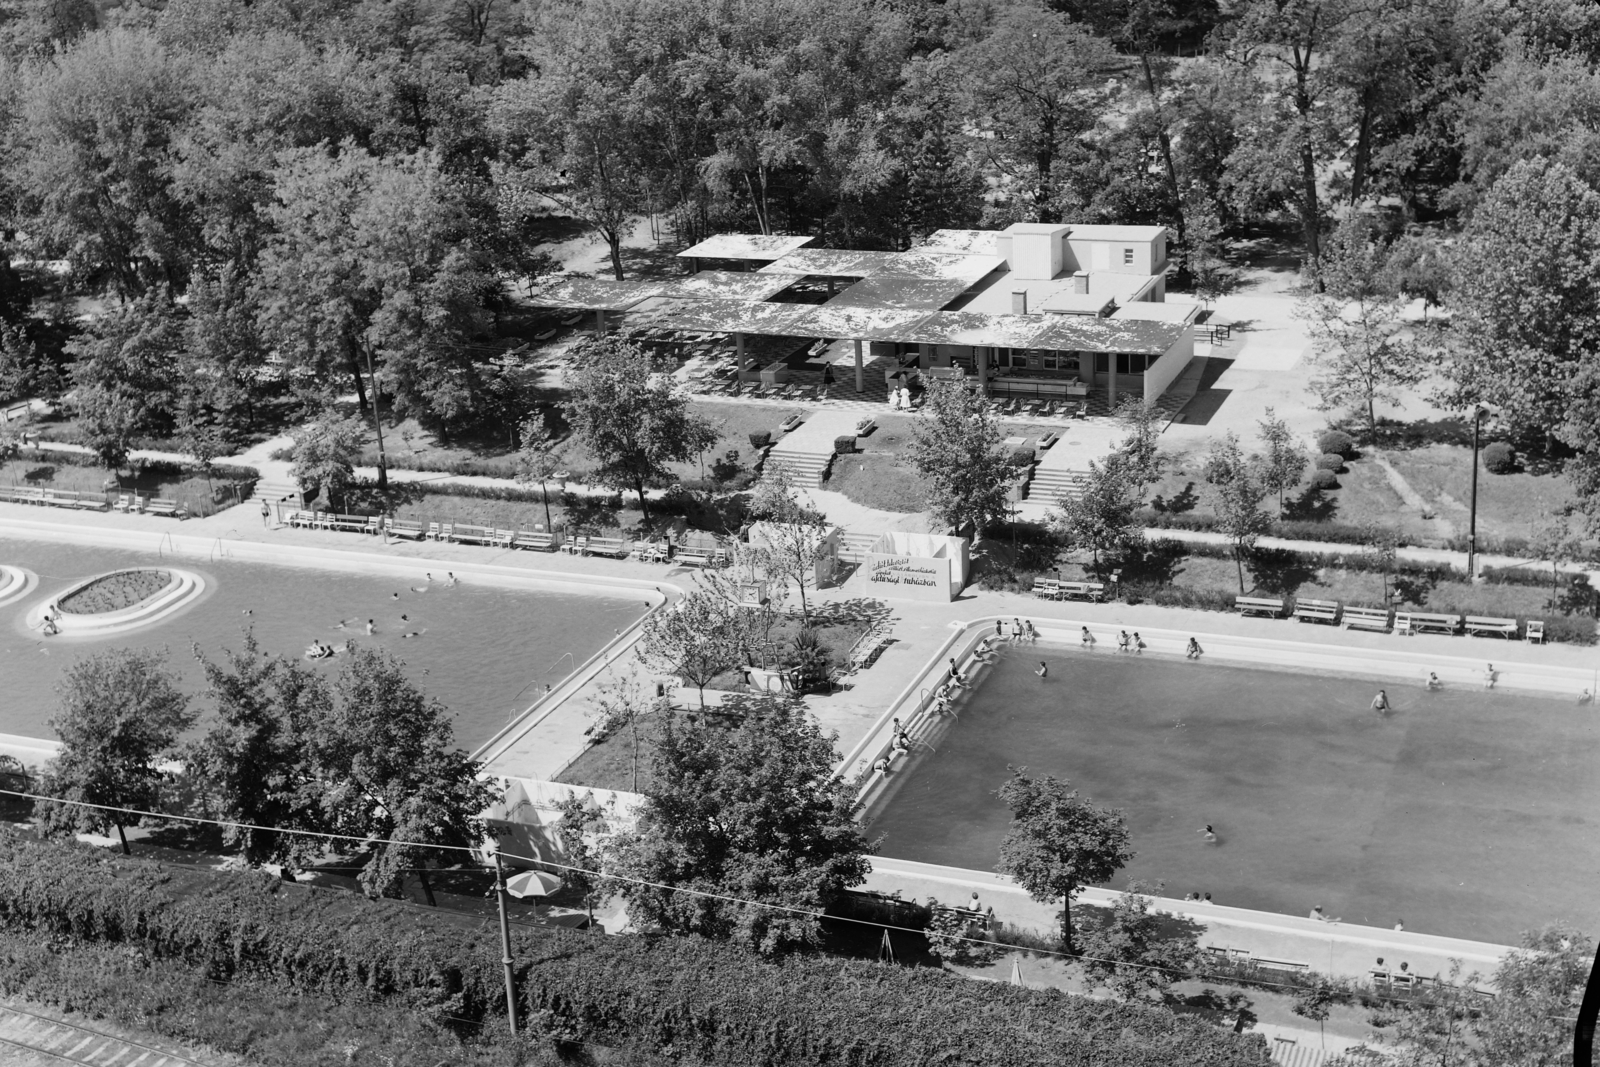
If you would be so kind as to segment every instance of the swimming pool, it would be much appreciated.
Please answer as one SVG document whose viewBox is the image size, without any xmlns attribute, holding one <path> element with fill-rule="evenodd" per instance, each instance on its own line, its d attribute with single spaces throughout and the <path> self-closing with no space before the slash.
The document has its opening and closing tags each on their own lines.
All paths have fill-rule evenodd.
<svg viewBox="0 0 1600 1067">
<path fill-rule="evenodd" d="M 1208 890 L 1218 903 L 1303 916 L 1315 903 L 1346 921 L 1511 944 L 1522 931 L 1562 917 L 1587 930 L 1600 927 L 1600 907 L 1591 890 L 1600 874 L 1600 732 L 1595 707 L 1516 693 L 1451 686 L 1439 692 L 1370 679 L 1191 662 L 1178 657 L 1040 647 L 1003 651 L 958 716 L 904 775 L 871 822 L 886 856 L 991 871 L 1010 815 L 993 795 L 1013 764 L 1064 777 L 1094 801 L 1125 810 L 1138 856 L 1116 879 L 1166 880 L 1168 896 Z M 1387 686 L 1395 711 L 1382 719 L 1369 709 L 1378 686 Z M 1199 829 L 1209 822 L 1219 839 L 1208 845 Z M 1033 673 L 1040 659 L 1051 667 L 1043 681 Z"/>
<path fill-rule="evenodd" d="M 208 588 L 199 601 L 147 629 L 96 640 L 44 638 L 22 622 L 29 608 L 81 578 L 110 570 L 159 563 L 156 553 L 0 538 L 0 563 L 22 566 L 39 574 L 38 588 L 0 609 L 0 733 L 54 737 L 46 723 L 57 707 L 54 687 L 66 665 L 84 653 L 108 647 L 163 648 L 199 708 L 206 708 L 203 674 L 190 646 L 212 657 L 222 648 L 239 648 L 248 626 L 267 651 L 298 656 L 314 640 L 336 645 L 348 640 L 388 649 L 408 664 L 412 681 L 452 710 L 457 744 L 473 750 L 534 701 L 547 683 L 554 684 L 596 652 L 647 609 L 643 597 L 428 582 L 424 566 L 404 578 L 225 560 L 198 564 L 185 558 L 180 565 L 203 576 Z M 331 677 L 340 669 L 341 657 L 313 664 Z M 368 618 L 375 619 L 376 633 L 364 633 Z"/>
</svg>

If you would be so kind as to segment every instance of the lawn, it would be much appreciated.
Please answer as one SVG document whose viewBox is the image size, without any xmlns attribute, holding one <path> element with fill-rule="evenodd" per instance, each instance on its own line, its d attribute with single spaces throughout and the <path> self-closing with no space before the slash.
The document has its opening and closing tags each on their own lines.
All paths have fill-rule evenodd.
<svg viewBox="0 0 1600 1067">
<path fill-rule="evenodd" d="M 36 486 L 87 493 L 137 492 L 142 495 L 175 500 L 184 505 L 190 516 L 206 516 L 231 506 L 241 498 L 227 479 L 215 478 L 209 483 L 204 477 L 189 474 L 177 475 L 142 470 L 135 474 L 60 462 L 48 452 L 40 452 L 36 458 L 19 458 L 0 464 L 0 486 Z"/>
<path fill-rule="evenodd" d="M 539 502 L 508 501 L 456 495 L 430 494 L 416 501 L 403 504 L 396 511 L 397 517 L 428 522 L 446 522 L 528 530 L 546 524 L 545 507 Z M 554 526 L 571 532 L 595 535 L 616 535 L 620 530 L 632 534 L 641 527 L 642 514 L 637 508 L 581 507 L 561 503 L 562 493 L 554 490 L 549 510 Z"/>
<path fill-rule="evenodd" d="M 610 735 L 587 749 L 553 780 L 574 786 L 649 793 L 652 787 L 654 757 L 659 746 L 664 718 L 661 714 L 650 714 L 641 719 L 637 728 L 637 780 L 634 775 L 635 757 L 635 732 L 626 728 Z M 704 713 L 695 710 L 688 714 L 705 714 L 709 723 L 726 727 L 730 732 L 737 727 L 737 720 L 710 709 Z"/>
<path fill-rule="evenodd" d="M 905 513 L 918 513 L 928 509 L 927 486 L 921 475 L 905 460 L 893 454 L 868 452 L 859 454 L 840 456 L 835 459 L 830 477 L 823 488 L 842 493 L 855 503 L 880 510 Z"/>
<path fill-rule="evenodd" d="M 1518 473 L 1496 475 L 1480 467 L 1477 504 L 1479 531 L 1494 536 L 1528 537 L 1552 509 L 1573 499 L 1572 485 L 1566 475 Z M 1425 499 L 1436 505 L 1439 512 L 1466 527 L 1471 490 L 1471 448 L 1435 444 L 1420 448 L 1385 452 L 1386 458 Z"/>
</svg>

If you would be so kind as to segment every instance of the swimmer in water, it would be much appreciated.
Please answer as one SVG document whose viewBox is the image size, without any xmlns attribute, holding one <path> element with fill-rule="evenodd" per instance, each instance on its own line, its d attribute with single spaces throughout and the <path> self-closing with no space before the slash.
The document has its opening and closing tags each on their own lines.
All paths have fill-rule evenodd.
<svg viewBox="0 0 1600 1067">
<path fill-rule="evenodd" d="M 399 600 L 401 595 L 397 592 L 393 592 L 391 598 L 394 600 Z"/>
<path fill-rule="evenodd" d="M 1384 689 L 1380 689 L 1371 704 L 1372 710 L 1381 715 L 1388 713 L 1392 709 Z"/>
<path fill-rule="evenodd" d="M 409 620 L 408 614 L 403 613 L 400 617 L 400 620 L 404 622 Z"/>
<path fill-rule="evenodd" d="M 1428 677 L 1425 684 L 1427 689 L 1432 690 L 1437 690 L 1442 688 L 1442 683 L 1435 672 L 1429 672 Z"/>
<path fill-rule="evenodd" d="M 1217 840 L 1212 824 L 1207 824 L 1199 830 L 1204 836 L 1204 840 L 1209 843 L 1215 843 Z"/>
<path fill-rule="evenodd" d="M 369 617 L 364 628 L 367 635 L 373 635 L 375 632 L 375 621 Z"/>
<path fill-rule="evenodd" d="M 454 586 L 459 582 L 453 572 L 448 572 L 448 583 L 450 586 Z"/>
<path fill-rule="evenodd" d="M 1034 673 L 1042 679 L 1046 678 L 1048 674 L 1048 664 L 1042 660 Z"/>
</svg>

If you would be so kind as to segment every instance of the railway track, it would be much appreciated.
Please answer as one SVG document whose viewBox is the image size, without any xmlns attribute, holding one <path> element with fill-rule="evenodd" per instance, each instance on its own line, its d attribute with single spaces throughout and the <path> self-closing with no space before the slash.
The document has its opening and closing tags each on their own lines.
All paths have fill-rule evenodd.
<svg viewBox="0 0 1600 1067">
<path fill-rule="evenodd" d="M 6 1004 L 0 1004 L 0 1062 L 11 1064 L 45 1065 L 74 1064 L 92 1067 L 214 1067 L 213 1064 L 75 1023 L 70 1023 Z"/>
</svg>

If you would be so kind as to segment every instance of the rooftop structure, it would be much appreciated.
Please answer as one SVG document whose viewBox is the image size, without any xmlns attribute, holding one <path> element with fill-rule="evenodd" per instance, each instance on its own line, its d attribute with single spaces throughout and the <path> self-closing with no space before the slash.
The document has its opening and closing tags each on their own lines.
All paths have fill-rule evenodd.
<svg viewBox="0 0 1600 1067">
<path fill-rule="evenodd" d="M 677 254 L 679 258 L 769 262 L 810 243 L 815 238 L 781 235 L 728 233 L 715 235 Z"/>
</svg>

